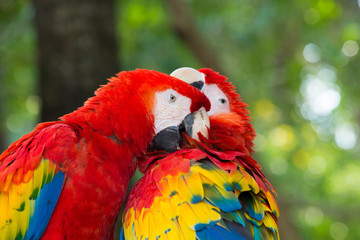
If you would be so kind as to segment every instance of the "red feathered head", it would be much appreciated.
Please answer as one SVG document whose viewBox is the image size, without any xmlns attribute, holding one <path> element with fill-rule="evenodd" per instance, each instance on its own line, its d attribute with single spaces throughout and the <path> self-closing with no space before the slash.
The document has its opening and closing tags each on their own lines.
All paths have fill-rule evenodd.
<svg viewBox="0 0 360 240">
<path fill-rule="evenodd" d="M 79 125 L 87 125 L 101 134 L 115 140 L 122 144 L 129 144 L 132 152 L 136 152 L 135 156 L 143 154 L 153 137 L 159 132 L 169 127 L 179 125 L 187 115 L 196 111 L 203 107 L 208 110 L 211 106 L 206 96 L 197 89 L 171 76 L 156 71 L 148 70 L 138 69 L 134 71 L 122 72 L 111 78 L 107 84 L 101 87 L 95 92 L 95 96 L 89 99 L 84 105 L 76 111 L 62 117 L 63 120 Z"/>
<path fill-rule="evenodd" d="M 211 103 L 211 108 L 208 114 L 210 118 L 210 124 L 215 146 L 223 150 L 237 150 L 249 155 L 253 152 L 253 141 L 255 136 L 255 132 L 247 109 L 248 105 L 242 101 L 233 84 L 228 81 L 226 77 L 219 74 L 211 69 L 205 68 L 197 70 L 190 68 L 181 68 L 174 71 L 171 75 L 176 77 L 200 89 L 209 99 Z"/>
</svg>

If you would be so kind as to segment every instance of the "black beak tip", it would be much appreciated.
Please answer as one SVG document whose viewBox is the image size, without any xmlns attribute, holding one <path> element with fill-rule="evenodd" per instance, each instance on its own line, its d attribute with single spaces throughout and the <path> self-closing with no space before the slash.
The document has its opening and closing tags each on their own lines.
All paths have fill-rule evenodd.
<svg viewBox="0 0 360 240">
<path fill-rule="evenodd" d="M 159 150 L 163 150 L 169 152 L 174 152 L 178 149 L 181 142 L 182 141 L 180 131 L 180 126 L 173 126 L 166 128 L 161 131 L 155 135 L 152 141 L 153 147 L 154 149 Z"/>
<path fill-rule="evenodd" d="M 198 89 L 198 90 L 202 90 L 202 89 L 204 86 L 204 82 L 202 81 L 197 81 L 190 83 L 190 85 Z"/>
</svg>

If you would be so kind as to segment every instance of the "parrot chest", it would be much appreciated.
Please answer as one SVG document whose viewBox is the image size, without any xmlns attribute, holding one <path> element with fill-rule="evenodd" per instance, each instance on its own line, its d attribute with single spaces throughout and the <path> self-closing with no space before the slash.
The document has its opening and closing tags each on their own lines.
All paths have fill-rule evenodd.
<svg viewBox="0 0 360 240">
<path fill-rule="evenodd" d="M 115 145 L 110 141 L 105 147 L 100 148 L 88 142 L 86 146 L 82 146 L 74 161 L 70 162 L 66 167 L 66 180 L 59 200 L 47 229 L 43 237 L 45 239 L 49 236 L 52 240 L 55 235 L 62 239 L 66 238 L 73 239 L 113 239 L 114 228 L 120 208 L 125 196 L 128 183 L 135 170 L 136 162 L 133 155 L 126 146 Z"/>
</svg>

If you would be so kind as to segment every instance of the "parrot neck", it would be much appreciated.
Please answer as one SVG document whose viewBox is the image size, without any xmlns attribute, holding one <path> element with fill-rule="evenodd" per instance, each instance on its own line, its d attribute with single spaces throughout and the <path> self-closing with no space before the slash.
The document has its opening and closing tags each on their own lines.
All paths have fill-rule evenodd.
<svg viewBox="0 0 360 240">
<path fill-rule="evenodd" d="M 243 116 L 233 112 L 229 113 L 210 116 L 211 133 L 215 146 L 224 151 L 229 150 L 235 150 L 244 153 L 249 156 L 255 151 L 253 149 L 254 145 L 253 141 L 256 135 L 252 125 L 248 121 L 248 119 L 244 119 Z"/>
<path fill-rule="evenodd" d="M 151 140 L 154 134 L 154 127 L 152 122 L 153 116 L 147 111 L 146 107 L 139 104 L 135 106 L 127 102 L 117 107 L 113 102 L 104 102 L 103 99 L 100 101 L 101 96 L 94 96 L 87 101 L 83 106 L 71 113 L 64 116 L 60 119 L 75 126 L 81 131 L 89 130 L 99 133 L 105 137 L 111 139 L 118 144 L 121 145 L 125 144 L 129 147 L 136 157 L 142 156 L 145 152 L 147 148 L 147 145 Z"/>
</svg>

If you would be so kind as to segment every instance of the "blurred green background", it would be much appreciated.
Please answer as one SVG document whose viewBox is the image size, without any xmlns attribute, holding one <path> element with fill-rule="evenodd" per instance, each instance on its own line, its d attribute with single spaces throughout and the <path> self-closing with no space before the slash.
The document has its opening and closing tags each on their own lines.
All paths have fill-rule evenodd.
<svg viewBox="0 0 360 240">
<path fill-rule="evenodd" d="M 168 73 L 179 67 L 188 66 L 196 68 L 211 67 L 228 77 L 236 86 L 244 101 L 248 104 L 257 134 L 255 159 L 263 166 L 263 170 L 277 191 L 280 208 L 280 233 L 283 239 L 360 239 L 360 146 L 359 142 L 360 104 L 360 60 L 359 56 L 360 26 L 359 2 L 355 0 L 280 0 L 276 1 L 242 0 L 186 0 L 117 0 L 112 2 L 115 19 L 115 31 L 117 48 L 113 50 L 117 57 L 119 71 L 140 68 L 152 69 Z M 42 46 L 37 38 L 37 26 L 34 22 L 37 12 L 33 2 L 41 5 L 41 0 L 0 0 L 0 147 L 3 151 L 9 144 L 31 130 L 41 119 L 41 107 L 45 101 L 40 93 L 41 71 L 38 66 L 38 53 Z M 116 72 L 110 72 L 99 80 L 101 84 Z M 47 61 L 57 61 L 55 55 Z M 74 25 L 78 19 L 74 18 Z"/>
</svg>

